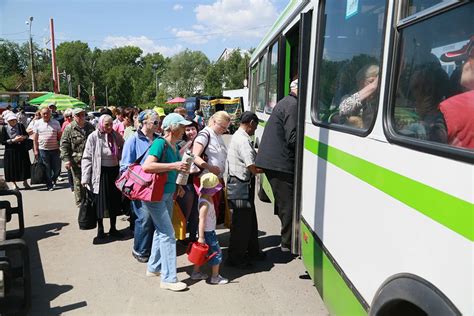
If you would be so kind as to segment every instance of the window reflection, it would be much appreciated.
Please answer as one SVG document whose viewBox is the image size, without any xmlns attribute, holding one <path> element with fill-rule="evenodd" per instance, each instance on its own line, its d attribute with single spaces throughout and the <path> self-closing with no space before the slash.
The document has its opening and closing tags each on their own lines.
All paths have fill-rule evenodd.
<svg viewBox="0 0 474 316">
<path fill-rule="evenodd" d="M 265 113 L 271 114 L 272 111 L 277 102 L 278 68 L 278 42 L 272 46 L 270 57 L 270 63 L 269 82 L 269 86 L 267 106 L 265 108 Z"/>
<path fill-rule="evenodd" d="M 471 20 L 474 15 L 474 4 L 470 3 L 413 25 L 401 30 L 401 52 L 399 58 L 398 80 L 393 113 L 394 130 L 402 136 L 464 148 L 474 149 L 474 25 Z"/>
<path fill-rule="evenodd" d="M 259 73 L 258 75 L 259 79 L 258 84 L 257 107 L 257 111 L 258 111 L 262 112 L 265 107 L 266 93 L 265 87 L 266 89 L 266 65 L 267 57 L 265 54 L 261 59 L 259 63 Z"/>
<path fill-rule="evenodd" d="M 385 7 L 386 1 L 376 0 L 357 1 L 357 6 L 348 9 L 346 1 L 326 1 L 325 10 L 323 53 L 318 83 L 318 119 L 323 123 L 343 125 L 355 128 L 366 130 L 373 124 L 377 110 L 378 99 L 379 67 L 382 53 L 385 18 Z"/>
</svg>

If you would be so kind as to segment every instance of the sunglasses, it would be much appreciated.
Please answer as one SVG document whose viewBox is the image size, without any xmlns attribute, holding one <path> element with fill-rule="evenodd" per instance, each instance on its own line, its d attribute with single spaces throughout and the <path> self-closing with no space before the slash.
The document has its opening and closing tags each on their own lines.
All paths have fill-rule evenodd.
<svg viewBox="0 0 474 316">
<path fill-rule="evenodd" d="M 153 124 L 154 125 L 156 126 L 159 125 L 160 121 L 154 121 Z"/>
</svg>

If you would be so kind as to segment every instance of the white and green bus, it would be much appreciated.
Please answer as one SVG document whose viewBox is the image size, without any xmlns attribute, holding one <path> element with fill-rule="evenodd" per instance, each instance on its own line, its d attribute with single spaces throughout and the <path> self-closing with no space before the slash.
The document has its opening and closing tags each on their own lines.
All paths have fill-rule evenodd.
<svg viewBox="0 0 474 316">
<path fill-rule="evenodd" d="M 374 0 L 292 0 L 256 49 L 250 62 L 250 106 L 266 122 L 276 102 L 289 93 L 289 82 L 295 78 L 299 78 L 298 121 L 295 178 L 295 191 L 292 252 L 301 255 L 308 272 L 331 313 L 338 315 L 474 315 L 474 114 L 474 97 L 460 82 L 465 79 L 467 66 L 474 72 L 474 54 L 474 1 L 398 0 L 392 1 Z M 462 104 L 446 113 L 443 105 L 460 95 L 464 96 Z M 260 198 L 272 197 L 269 185 L 262 176 Z M 262 122 L 256 133 L 257 146 L 266 124 Z M 453 116 L 462 135 L 453 130 Z"/>
</svg>

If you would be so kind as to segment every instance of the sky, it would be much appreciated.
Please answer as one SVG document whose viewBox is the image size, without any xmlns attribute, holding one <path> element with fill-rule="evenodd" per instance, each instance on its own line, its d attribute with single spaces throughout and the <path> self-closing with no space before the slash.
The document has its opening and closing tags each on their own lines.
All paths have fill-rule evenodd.
<svg viewBox="0 0 474 316">
<path fill-rule="evenodd" d="M 50 48 L 50 44 L 44 44 L 50 39 L 49 22 L 50 18 L 54 19 L 55 36 L 56 46 L 62 42 L 79 40 L 88 43 L 90 47 L 104 49 L 129 45 L 139 46 L 146 53 L 159 52 L 168 57 L 186 49 L 203 51 L 212 62 L 217 59 L 226 48 L 239 48 L 244 49 L 255 48 L 288 3 L 288 0 L 181 0 L 175 1 L 161 0 L 0 0 L 0 38 L 20 43 L 27 42 L 29 35 L 29 26 L 25 22 L 32 16 L 32 38 L 41 48 L 46 47 Z"/>
</svg>

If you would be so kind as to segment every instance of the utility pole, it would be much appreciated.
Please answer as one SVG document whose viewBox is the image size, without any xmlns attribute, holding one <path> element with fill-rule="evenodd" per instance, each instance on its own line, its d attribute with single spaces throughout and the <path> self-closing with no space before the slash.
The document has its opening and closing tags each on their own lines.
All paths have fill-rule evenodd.
<svg viewBox="0 0 474 316">
<path fill-rule="evenodd" d="M 35 76 L 34 69 L 34 65 L 33 46 L 31 31 L 33 18 L 34 17 L 30 16 L 28 21 L 26 21 L 26 24 L 29 25 L 29 44 L 30 62 L 31 74 L 32 86 L 32 90 L 33 92 L 36 91 Z"/>
<path fill-rule="evenodd" d="M 60 91 L 59 77 L 58 70 L 56 63 L 55 41 L 54 36 L 54 23 L 52 18 L 50 18 L 50 22 L 51 42 L 52 64 L 52 70 L 54 93 L 59 93 Z"/>
<path fill-rule="evenodd" d="M 73 97 L 72 96 L 72 88 L 71 75 L 69 74 L 66 76 L 68 85 L 68 90 L 69 96 Z"/>
</svg>

